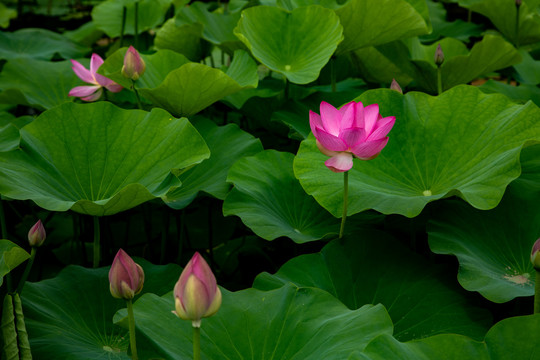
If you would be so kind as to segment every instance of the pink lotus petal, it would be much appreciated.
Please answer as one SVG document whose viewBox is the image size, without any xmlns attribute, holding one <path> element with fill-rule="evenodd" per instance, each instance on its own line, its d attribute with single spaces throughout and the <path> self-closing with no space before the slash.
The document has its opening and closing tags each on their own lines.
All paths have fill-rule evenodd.
<svg viewBox="0 0 540 360">
<path fill-rule="evenodd" d="M 389 117 L 383 118 L 378 121 L 375 128 L 371 134 L 367 137 L 367 140 L 371 141 L 380 139 L 386 136 L 390 131 L 394 125 L 395 123 L 395 119 L 394 115 Z"/>
<path fill-rule="evenodd" d="M 90 67 L 90 71 L 94 76 L 101 65 L 102 65 L 104 61 L 103 60 L 98 54 L 93 53 L 91 58 Z"/>
<path fill-rule="evenodd" d="M 109 85 L 105 86 L 107 90 L 108 90 L 114 93 L 120 92 L 123 88 L 122 86 L 116 83 L 111 81 L 112 83 Z"/>
<path fill-rule="evenodd" d="M 342 116 L 339 110 L 338 110 L 330 104 L 323 101 L 320 106 L 320 114 L 324 129 L 329 133 L 335 136 L 339 136 L 341 125 L 341 120 Z"/>
<path fill-rule="evenodd" d="M 87 83 L 95 84 L 96 83 L 90 71 L 85 68 L 84 66 L 77 61 L 72 59 L 71 61 L 73 66 L 72 67 L 73 70 L 78 77 L 82 80 Z"/>
<path fill-rule="evenodd" d="M 317 137 L 317 132 L 316 128 L 319 127 L 319 128 L 323 128 L 323 127 L 320 115 L 310 110 L 309 113 L 309 118 L 310 126 L 311 130 L 315 137 Z"/>
<path fill-rule="evenodd" d="M 72 89 L 70 91 L 68 95 L 71 96 L 79 97 L 83 97 L 88 96 L 93 94 L 100 89 L 101 89 L 101 86 L 97 85 L 95 86 L 79 86 Z"/>
<path fill-rule="evenodd" d="M 92 95 L 85 97 L 83 97 L 80 99 L 88 102 L 92 102 L 98 100 L 101 96 L 103 92 L 102 88 L 100 87 L 98 91 Z"/>
<path fill-rule="evenodd" d="M 364 120 L 364 107 L 362 103 L 363 102 L 357 102 L 355 108 L 355 117 L 353 123 L 350 127 L 355 127 L 364 128 L 365 123 Z"/>
<path fill-rule="evenodd" d="M 349 128 L 354 127 L 354 123 L 356 111 L 356 103 L 353 101 L 346 104 L 339 109 L 340 112 L 342 116 L 340 126 L 341 129 L 345 129 Z"/>
<path fill-rule="evenodd" d="M 383 139 L 372 141 L 363 142 L 359 144 L 359 145 L 352 149 L 352 153 L 358 158 L 362 160 L 369 160 L 373 159 L 378 156 L 381 151 L 386 145 L 389 139 L 390 138 L 383 138 Z"/>
<path fill-rule="evenodd" d="M 364 129 L 354 127 L 356 128 L 351 128 L 343 130 L 342 131 L 339 137 L 339 138 L 343 140 L 347 146 L 347 150 L 353 148 L 361 141 L 365 139 L 365 134 Z"/>
<path fill-rule="evenodd" d="M 331 151 L 323 147 L 319 141 L 317 139 L 316 143 L 317 147 L 318 147 L 319 151 L 325 155 L 331 157 L 335 156 L 341 152 L 333 151 Z"/>
<path fill-rule="evenodd" d="M 321 146 L 328 150 L 333 151 L 344 151 L 348 150 L 348 147 L 343 140 L 329 133 L 322 129 L 318 128 L 317 130 L 318 136 L 317 140 L 320 142 Z"/>
<path fill-rule="evenodd" d="M 332 172 L 343 172 L 347 171 L 351 169 L 353 165 L 353 158 L 351 153 L 344 152 L 336 155 L 326 161 L 325 160 L 325 164 Z"/>
<path fill-rule="evenodd" d="M 379 108 L 378 104 L 372 104 L 370 105 L 365 107 L 364 110 L 364 126 L 366 133 L 366 134 L 370 134 L 373 130 L 378 119 L 379 115 Z"/>
</svg>

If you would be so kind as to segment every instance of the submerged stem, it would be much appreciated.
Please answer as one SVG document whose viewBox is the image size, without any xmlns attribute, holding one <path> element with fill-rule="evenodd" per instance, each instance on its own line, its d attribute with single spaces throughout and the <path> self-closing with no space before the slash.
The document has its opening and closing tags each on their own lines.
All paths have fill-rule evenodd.
<svg viewBox="0 0 540 360">
<path fill-rule="evenodd" d="M 341 239 L 343 236 L 345 225 L 347 215 L 348 197 L 348 171 L 344 172 L 344 188 L 343 207 L 343 211 L 341 225 L 340 229 L 339 238 Z"/>
</svg>

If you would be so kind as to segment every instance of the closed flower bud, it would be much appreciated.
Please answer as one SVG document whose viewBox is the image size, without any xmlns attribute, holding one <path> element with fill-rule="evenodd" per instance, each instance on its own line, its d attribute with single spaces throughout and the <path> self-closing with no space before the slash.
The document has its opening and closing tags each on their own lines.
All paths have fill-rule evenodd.
<svg viewBox="0 0 540 360">
<path fill-rule="evenodd" d="M 538 271 L 540 271 L 540 239 L 538 239 L 534 244 L 532 248 L 531 255 L 531 264 L 532 262 L 534 268 Z"/>
<path fill-rule="evenodd" d="M 145 64 L 143 60 L 137 50 L 132 46 L 130 46 L 127 51 L 124 58 L 124 63 L 121 71 L 123 76 L 130 79 L 135 80 L 139 79 L 139 77 L 143 75 L 145 71 Z"/>
<path fill-rule="evenodd" d="M 39 247 L 42 245 L 46 238 L 46 232 L 42 224 L 41 220 L 38 220 L 31 228 L 29 231 L 28 236 L 29 243 L 31 247 Z"/>
<path fill-rule="evenodd" d="M 222 295 L 217 285 L 215 277 L 206 261 L 197 251 L 186 266 L 174 288 L 175 306 L 175 314 L 185 320 L 191 320 L 194 327 L 200 327 L 201 318 L 214 315 L 219 309 L 221 305 Z"/>
<path fill-rule="evenodd" d="M 522 0 L 515 0 L 515 4 L 517 8 L 518 6 L 518 9 L 521 5 L 522 3 Z"/>
<path fill-rule="evenodd" d="M 434 59 L 434 61 L 437 66 L 441 66 L 443 64 L 444 60 L 444 54 L 441 47 L 440 43 L 439 43 L 435 52 Z"/>
<path fill-rule="evenodd" d="M 114 259 L 109 273 L 110 291 L 113 297 L 127 300 L 131 299 L 142 290 L 144 281 L 144 272 L 141 266 L 135 263 L 127 253 L 120 248 Z"/>
<path fill-rule="evenodd" d="M 390 89 L 393 90 L 397 91 L 402 94 L 403 94 L 403 92 L 400 86 L 396 80 L 394 79 L 393 79 L 391 84 Z"/>
</svg>

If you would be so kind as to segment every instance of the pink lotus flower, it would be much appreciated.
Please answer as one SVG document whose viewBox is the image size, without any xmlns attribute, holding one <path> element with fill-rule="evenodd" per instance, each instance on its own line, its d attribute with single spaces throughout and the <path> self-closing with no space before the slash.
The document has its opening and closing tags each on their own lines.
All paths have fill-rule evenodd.
<svg viewBox="0 0 540 360">
<path fill-rule="evenodd" d="M 142 290 L 144 282 L 144 272 L 141 266 L 135 263 L 124 250 L 120 249 L 114 259 L 109 273 L 110 291 L 113 297 L 127 300 L 131 299 Z"/>
<path fill-rule="evenodd" d="M 540 270 L 540 239 L 538 239 L 534 244 L 531 253 L 531 262 L 533 265 L 535 269 Z"/>
<path fill-rule="evenodd" d="M 321 115 L 317 114 L 310 110 L 310 127 L 317 140 L 317 146 L 322 153 L 331 157 L 324 163 L 333 172 L 344 172 L 350 170 L 353 165 L 353 156 L 363 160 L 368 160 L 376 158 L 389 141 L 387 135 L 395 123 L 395 117 L 393 116 L 383 118 L 379 113 L 379 107 L 377 103 L 364 107 L 362 103 L 351 101 L 338 110 L 326 102 L 322 102 L 320 106 Z"/>
<path fill-rule="evenodd" d="M 202 256 L 197 251 L 186 266 L 181 274 L 179 279 L 174 288 L 175 306 L 175 314 L 185 320 L 191 320 L 194 327 L 200 327 L 201 318 L 214 315 L 219 309 L 221 305 L 222 296 L 214 275 L 209 266 Z"/>
<path fill-rule="evenodd" d="M 29 243 L 31 247 L 39 247 L 42 245 L 46 238 L 46 232 L 41 221 L 42 220 L 38 220 L 31 228 L 29 231 L 28 236 Z"/>
<path fill-rule="evenodd" d="M 72 69 L 79 78 L 85 82 L 94 85 L 90 86 L 80 86 L 70 89 L 69 96 L 79 97 L 83 100 L 89 102 L 98 100 L 101 96 L 103 91 L 103 87 L 110 91 L 115 93 L 121 91 L 123 87 L 111 80 L 97 73 L 97 71 L 104 61 L 100 56 L 94 53 L 91 58 L 90 66 L 90 70 L 88 70 L 81 64 L 77 61 L 72 59 L 71 61 L 73 65 Z"/>
</svg>

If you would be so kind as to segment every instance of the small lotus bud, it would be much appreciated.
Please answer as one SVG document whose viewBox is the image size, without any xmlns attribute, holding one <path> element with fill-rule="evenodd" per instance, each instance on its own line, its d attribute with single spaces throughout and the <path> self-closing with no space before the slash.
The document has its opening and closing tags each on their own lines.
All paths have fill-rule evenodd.
<svg viewBox="0 0 540 360">
<path fill-rule="evenodd" d="M 42 245 L 46 238 L 46 232 L 42 224 L 41 220 L 38 220 L 31 228 L 29 231 L 28 236 L 29 243 L 31 247 L 39 247 Z"/>
<path fill-rule="evenodd" d="M 403 92 L 400 86 L 396 80 L 394 79 L 393 78 L 390 88 L 392 90 L 394 90 L 402 94 L 403 94 Z"/>
<path fill-rule="evenodd" d="M 434 57 L 434 61 L 437 66 L 441 66 L 444 61 L 444 54 L 441 47 L 440 43 L 439 43 L 436 50 Z"/>
<path fill-rule="evenodd" d="M 202 256 L 197 251 L 186 266 L 181 274 L 179 279 L 174 288 L 175 306 L 175 314 L 182 319 L 187 320 L 191 320 L 194 327 L 200 327 L 201 318 L 213 316 L 219 309 L 221 305 L 222 296 L 214 275 L 209 266 Z"/>
<path fill-rule="evenodd" d="M 522 0 L 515 0 L 515 5 L 518 9 L 521 5 L 522 3 Z"/>
<path fill-rule="evenodd" d="M 538 239 L 534 244 L 532 248 L 531 255 L 531 264 L 532 262 L 534 268 L 538 271 L 540 271 L 540 239 Z"/>
<path fill-rule="evenodd" d="M 113 297 L 127 300 L 131 299 L 142 290 L 144 281 L 144 272 L 141 266 L 135 263 L 124 250 L 120 249 L 114 259 L 109 273 L 110 291 Z"/>
<path fill-rule="evenodd" d="M 135 80 L 139 79 L 139 77 L 143 75 L 145 71 L 145 65 L 144 61 L 141 57 L 137 50 L 132 46 L 130 46 L 127 51 L 124 58 L 124 63 L 121 71 L 123 76 L 130 79 Z"/>
</svg>

